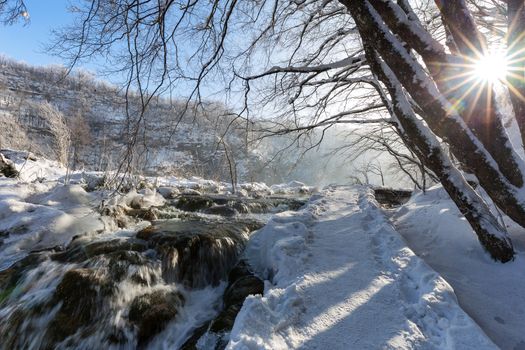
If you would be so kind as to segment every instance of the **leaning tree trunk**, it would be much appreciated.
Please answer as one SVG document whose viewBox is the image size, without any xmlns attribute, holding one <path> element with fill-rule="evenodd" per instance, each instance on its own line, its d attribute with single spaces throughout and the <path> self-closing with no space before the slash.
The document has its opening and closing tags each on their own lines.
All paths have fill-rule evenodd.
<svg viewBox="0 0 525 350">
<path fill-rule="evenodd" d="M 435 135 L 448 143 L 452 152 L 461 163 L 476 175 L 481 185 L 502 211 L 523 227 L 525 227 L 525 201 L 521 193 L 523 162 L 513 150 L 509 150 L 510 144 L 506 136 L 493 139 L 492 149 L 498 149 L 504 153 L 490 152 L 466 123 L 456 108 L 447 100 L 446 91 L 442 93 L 439 84 L 433 77 L 432 70 L 441 64 L 438 45 L 410 15 L 409 2 L 402 0 L 398 2 L 404 4 L 403 9 L 392 1 L 387 1 L 389 6 L 379 13 L 371 3 L 376 4 L 377 0 L 340 0 L 350 11 L 359 28 L 361 37 L 366 38 L 388 66 L 394 68 L 396 78 L 411 98 L 411 104 L 417 105 L 418 112 Z M 404 45 L 413 45 L 421 55 L 424 61 L 437 57 L 436 61 L 427 63 L 431 75 Z M 498 112 L 491 113 L 490 117 L 497 119 L 500 124 Z M 388 9 L 395 9 L 395 22 L 388 16 L 394 16 Z M 515 165 L 512 169 L 507 162 L 510 158 Z M 497 108 L 490 100 L 491 109 Z M 395 28 L 390 28 L 388 22 Z M 480 100 L 481 104 L 488 102 Z"/>
<path fill-rule="evenodd" d="M 508 26 L 507 41 L 509 64 L 509 73 L 507 78 L 510 86 L 509 87 L 510 96 L 514 111 L 515 117 L 521 132 L 522 142 L 525 146 L 525 61 L 523 58 L 525 46 L 525 5 L 523 0 L 507 0 L 507 6 Z"/>
<path fill-rule="evenodd" d="M 415 152 L 425 166 L 436 174 L 445 189 L 460 211 L 465 217 L 477 235 L 480 242 L 494 260 L 504 262 L 512 260 L 514 253 L 511 241 L 508 237 L 505 228 L 501 225 L 483 200 L 471 187 L 461 173 L 452 163 L 447 155 L 443 150 L 438 140 L 418 118 L 409 106 L 409 103 L 399 83 L 390 68 L 380 60 L 370 44 L 364 44 L 365 48 L 367 59 L 373 71 L 385 86 L 391 98 L 391 103 L 385 101 L 392 116 L 397 122 L 398 131 L 406 146 Z"/>
<path fill-rule="evenodd" d="M 494 165 L 494 159 L 491 154 L 468 127 L 460 116 L 442 95 L 416 59 L 407 51 L 382 20 L 379 14 L 367 0 L 340 0 L 350 11 L 356 23 L 366 49 L 367 57 L 372 70 L 386 86 L 391 98 L 391 112 L 398 120 L 401 133 L 408 146 L 422 156 L 425 165 L 437 175 L 444 187 L 476 233 L 481 243 L 494 259 L 504 262 L 511 260 L 514 254 L 512 245 L 506 234 L 505 228 L 500 225 L 485 203 L 469 185 L 444 152 L 436 135 L 445 139 L 463 163 L 477 170 L 476 174 L 482 184 L 494 197 L 495 202 L 521 221 L 520 224 L 525 224 L 525 208 L 514 193 L 515 188 L 508 178 L 500 172 L 500 167 Z M 427 126 L 417 118 L 405 94 L 403 88 L 407 91 L 423 112 Z M 517 178 L 521 179 L 521 174 L 516 166 Z M 395 75 L 390 67 L 395 67 Z M 375 52 L 380 55 L 384 62 L 377 56 Z M 499 188 L 504 191 L 498 193 Z"/>
</svg>

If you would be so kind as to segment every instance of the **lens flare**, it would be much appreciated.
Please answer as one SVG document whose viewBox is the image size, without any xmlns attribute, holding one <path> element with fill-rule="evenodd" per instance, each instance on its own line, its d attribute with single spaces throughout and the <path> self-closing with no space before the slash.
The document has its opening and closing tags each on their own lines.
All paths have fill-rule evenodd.
<svg viewBox="0 0 525 350">
<path fill-rule="evenodd" d="M 479 58 L 474 64 L 473 73 L 478 80 L 488 83 L 492 83 L 505 80 L 508 72 L 508 62 L 506 57 L 504 53 L 500 52 L 494 52 Z"/>
</svg>

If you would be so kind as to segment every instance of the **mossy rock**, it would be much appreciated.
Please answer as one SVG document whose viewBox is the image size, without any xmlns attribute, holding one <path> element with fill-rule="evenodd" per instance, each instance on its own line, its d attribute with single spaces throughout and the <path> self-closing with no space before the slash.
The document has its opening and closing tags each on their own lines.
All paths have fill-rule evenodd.
<svg viewBox="0 0 525 350">
<path fill-rule="evenodd" d="M 214 205 L 204 210 L 203 212 L 207 214 L 217 215 L 226 217 L 230 217 L 236 215 L 237 211 L 231 207 L 230 207 L 226 205 Z"/>
<path fill-rule="evenodd" d="M 52 260 L 63 262 L 82 262 L 88 259 L 101 255 L 107 255 L 115 252 L 128 251 L 142 252 L 147 249 L 147 243 L 141 240 L 135 239 L 116 239 L 104 241 L 86 242 L 79 240 L 73 241 L 64 251 L 51 255 Z"/>
<path fill-rule="evenodd" d="M 214 205 L 214 201 L 210 198 L 197 195 L 181 195 L 175 207 L 181 210 L 193 212 L 197 211 L 201 211 L 210 207 Z"/>
<path fill-rule="evenodd" d="M 155 291 L 155 292 L 136 297 L 131 303 L 128 317 L 130 321 L 138 327 L 137 334 L 138 345 L 144 345 L 153 337 L 162 331 L 168 322 L 175 318 L 179 309 L 184 303 L 184 298 L 178 291 Z"/>
<path fill-rule="evenodd" d="M 238 304 L 234 305 L 231 305 L 222 311 L 212 322 L 210 326 L 210 331 L 216 333 L 228 331 L 232 329 L 235 319 L 241 308 L 242 304 Z"/>
<path fill-rule="evenodd" d="M 100 273 L 89 269 L 81 268 L 67 271 L 55 291 L 52 302 L 55 304 L 61 302 L 61 307 L 49 325 L 48 330 L 49 339 L 53 342 L 58 342 L 75 333 L 81 328 L 94 323 L 100 314 L 102 305 L 101 304 L 104 297 L 113 294 L 113 285 L 108 280 L 106 276 Z"/>
<path fill-rule="evenodd" d="M 259 294 L 263 294 L 264 290 L 264 285 L 263 281 L 259 278 L 253 275 L 247 275 L 249 276 L 244 276 L 238 279 L 226 289 L 223 299 L 225 305 L 242 304 L 247 296 Z"/>
</svg>

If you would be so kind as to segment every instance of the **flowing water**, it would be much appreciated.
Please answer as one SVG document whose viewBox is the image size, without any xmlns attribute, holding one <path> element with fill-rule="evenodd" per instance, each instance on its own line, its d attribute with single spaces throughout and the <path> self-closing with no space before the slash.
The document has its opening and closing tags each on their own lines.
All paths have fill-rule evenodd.
<svg viewBox="0 0 525 350">
<path fill-rule="evenodd" d="M 0 271 L 0 349 L 133 349 L 137 348 L 162 349 L 195 348 L 198 339 L 210 329 L 220 333 L 228 330 L 244 298 L 239 299 L 235 285 L 243 287 L 242 293 L 257 292 L 263 285 L 238 262 L 251 233 L 262 226 L 271 213 L 288 209 L 296 209 L 304 203 L 299 200 L 283 198 L 245 199 L 223 196 L 182 196 L 156 211 L 158 219 L 150 226 L 137 232 L 123 230 L 115 233 L 76 238 L 65 248 L 56 247 L 32 253 Z"/>
</svg>

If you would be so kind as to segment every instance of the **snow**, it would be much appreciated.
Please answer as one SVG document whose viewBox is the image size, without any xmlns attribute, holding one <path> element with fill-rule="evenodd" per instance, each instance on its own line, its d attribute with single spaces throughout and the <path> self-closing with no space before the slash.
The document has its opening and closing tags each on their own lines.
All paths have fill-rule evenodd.
<svg viewBox="0 0 525 350">
<path fill-rule="evenodd" d="M 13 162 L 20 174 L 19 180 L 0 177 L 0 271 L 26 256 L 30 251 L 47 249 L 66 245 L 75 237 L 84 235 L 103 234 L 116 235 L 120 234 L 113 219 L 99 214 L 99 209 L 103 207 L 111 209 L 122 208 L 138 208 L 147 209 L 153 206 L 162 206 L 167 202 L 161 194 L 188 192 L 199 194 L 197 191 L 216 193 L 231 193 L 231 185 L 198 177 L 184 178 L 174 177 L 140 178 L 151 187 L 138 190 L 132 190 L 124 194 L 119 194 L 107 189 L 99 189 L 93 185 L 114 174 L 109 173 L 80 171 L 68 173 L 67 169 L 56 162 L 40 157 L 36 158 L 29 156 L 28 152 L 8 150 L 3 149 L 2 153 Z M 278 194 L 292 195 L 298 193 L 309 193 L 315 189 L 297 181 L 293 181 L 288 184 L 282 184 L 271 188 L 263 183 L 244 183 L 239 185 L 245 196 L 257 197 Z M 138 223 L 136 229 L 140 229 L 144 224 Z M 85 187 L 91 188 L 92 192 L 86 192 Z"/>
<path fill-rule="evenodd" d="M 20 180 L 27 182 L 36 181 L 45 179 L 52 180 L 56 180 L 66 175 L 67 170 L 63 165 L 58 162 L 46 159 L 41 157 L 33 158 L 30 152 L 7 150 L 2 150 L 2 153 L 15 164 L 16 169 L 20 172 Z"/>
<path fill-rule="evenodd" d="M 77 185 L 43 184 L 37 183 L 18 183 L 12 180 L 0 178 L 0 237 L 3 241 L 0 247 L 0 271 L 25 256 L 31 251 L 66 245 L 75 236 L 105 231 L 106 224 L 89 204 L 95 199 Z"/>
<path fill-rule="evenodd" d="M 330 187 L 314 195 L 301 211 L 275 214 L 267 225 L 252 235 L 245 254 L 258 275 L 265 279 L 265 295 L 247 297 L 231 332 L 227 349 L 369 349 L 384 348 L 407 349 L 489 349 L 498 348 L 519 349 L 525 346 L 523 327 L 525 315 L 525 242 L 521 229 L 507 219 L 517 253 L 515 261 L 505 264 L 495 263 L 482 248 L 466 221 L 440 186 L 429 189 L 426 194 L 418 193 L 389 219 L 374 200 L 371 190 L 366 187 Z M 7 153 L 22 172 L 21 179 L 0 178 L 0 272 L 32 251 L 67 244 L 76 236 L 96 235 L 100 240 L 133 235 L 138 227 L 119 230 L 111 220 L 97 212 L 109 190 L 85 191 L 84 184 L 103 173 L 71 173 L 46 159 L 27 160 L 24 153 Z M 171 177 L 144 179 L 157 185 L 113 197 L 103 205 L 146 208 L 165 204 L 161 193 L 173 189 L 174 193 L 189 189 L 222 193 L 231 192 L 231 185 L 195 177 L 189 179 Z M 188 294 L 188 304 L 176 322 L 170 324 L 152 343 L 153 348 L 178 347 L 192 326 L 215 316 L 224 285 Z M 260 183 L 247 183 L 238 185 L 244 194 L 252 196 L 278 194 L 293 195 L 311 193 L 317 189 L 293 181 L 287 184 L 270 186 Z M 49 292 L 56 286 L 55 277 L 64 269 L 48 261 L 39 271 L 49 274 L 49 279 L 42 279 L 42 290 Z M 122 303 L 138 292 L 122 285 Z M 204 349 L 215 340 L 202 338 L 199 347 Z M 99 338 L 86 339 L 95 347 Z M 36 300 L 44 294 L 27 295 Z"/>
<path fill-rule="evenodd" d="M 492 349 L 497 348 L 471 318 L 459 307 L 453 290 L 448 283 L 410 250 L 377 205 L 369 189 L 365 187 L 330 187 L 313 196 L 305 209 L 295 213 L 287 212 L 275 216 L 267 225 L 252 236 L 246 251 L 246 256 L 259 275 L 266 279 L 264 296 L 251 296 L 246 299 L 233 327 L 227 349 L 368 349 L 385 348 L 408 349 Z"/>
<path fill-rule="evenodd" d="M 452 285 L 457 294 L 460 305 L 485 331 L 498 346 L 504 349 L 525 349 L 525 297 L 525 241 L 523 237 L 523 229 L 507 220 L 510 225 L 509 231 L 516 251 L 515 260 L 505 264 L 495 263 L 483 250 L 470 227 L 441 186 L 435 186 L 424 194 L 420 192 L 414 195 L 410 201 L 396 212 L 393 218 L 396 227 L 408 242 L 409 246 Z"/>
</svg>

